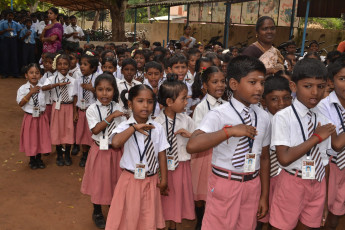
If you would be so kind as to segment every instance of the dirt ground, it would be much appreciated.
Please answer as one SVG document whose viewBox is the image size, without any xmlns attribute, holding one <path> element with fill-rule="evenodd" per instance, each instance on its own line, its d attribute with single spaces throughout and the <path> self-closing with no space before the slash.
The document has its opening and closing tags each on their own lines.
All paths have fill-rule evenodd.
<svg viewBox="0 0 345 230">
<path fill-rule="evenodd" d="M 92 206 L 89 197 L 80 193 L 80 189 L 83 173 L 83 169 L 78 166 L 80 155 L 73 157 L 73 165 L 69 167 L 58 167 L 55 163 L 55 152 L 48 156 L 42 156 L 43 160 L 46 164 L 46 169 L 31 170 L 28 165 L 29 159 L 25 154 L 19 152 L 19 141 L 20 129 L 23 116 L 23 112 L 16 103 L 16 91 L 21 85 L 25 83 L 25 79 L 0 79 L 0 137 L 0 176 L 0 230 L 29 230 L 33 229 L 40 230 L 58 230 L 62 229 L 75 230 L 97 230 L 91 218 L 92 210 Z M 194 221 L 186 221 L 177 229 L 193 229 Z M 345 229 L 345 218 L 343 218 L 338 230 Z M 102 207 L 106 216 L 108 207 Z"/>
</svg>

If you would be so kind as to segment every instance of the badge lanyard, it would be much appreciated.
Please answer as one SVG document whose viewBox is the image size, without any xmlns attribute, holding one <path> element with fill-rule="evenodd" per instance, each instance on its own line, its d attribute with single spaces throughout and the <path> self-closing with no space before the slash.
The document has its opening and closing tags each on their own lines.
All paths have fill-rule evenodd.
<svg viewBox="0 0 345 230">
<path fill-rule="evenodd" d="M 137 145 L 140 158 L 140 163 L 142 163 L 144 157 L 146 152 L 151 140 L 151 130 L 149 130 L 149 135 L 148 137 L 149 139 L 144 149 L 144 151 L 142 155 L 140 149 L 135 132 L 133 133 L 135 140 L 135 141 Z"/>
<path fill-rule="evenodd" d="M 206 100 L 208 107 L 209 112 L 211 110 L 210 105 L 207 99 Z"/>
<path fill-rule="evenodd" d="M 244 120 L 240 114 L 235 108 L 232 103 L 231 100 L 229 102 L 232 107 L 240 118 L 243 124 L 245 124 L 245 121 Z M 254 139 L 251 139 L 249 136 L 248 139 L 250 151 L 251 152 L 254 142 Z M 254 110 L 255 120 L 255 126 L 254 126 L 256 129 L 257 125 L 257 115 L 255 111 Z"/>
<path fill-rule="evenodd" d="M 83 98 L 84 100 L 85 96 L 86 91 L 83 87 Z M 87 84 L 91 83 L 93 78 L 93 73 L 89 82 Z M 85 77 L 83 77 L 83 84 L 85 84 Z M 74 73 L 74 72 L 73 71 L 73 73 Z"/>
<path fill-rule="evenodd" d="M 96 105 L 97 108 L 99 113 L 100 121 L 101 123 L 103 121 L 100 109 L 98 105 Z M 104 139 L 105 137 L 105 131 L 107 129 L 104 129 L 103 131 L 102 129 L 103 137 Z M 113 111 L 113 105 L 114 104 L 110 103 L 111 107 L 111 114 Z"/>
<path fill-rule="evenodd" d="M 57 98 L 57 100 L 59 100 L 61 93 L 61 89 L 59 85 L 59 87 L 60 95 L 58 92 L 57 87 L 55 87 L 56 94 Z M 55 78 L 55 84 L 57 84 L 58 73 Z M 67 82 L 69 82 L 69 80 L 67 77 Z M 59 82 L 60 84 L 60 79 Z"/>
<path fill-rule="evenodd" d="M 334 105 L 337 111 L 341 124 L 344 132 L 345 132 L 345 128 L 343 118 L 340 112 L 340 111 L 338 106 L 335 102 Z"/>
<path fill-rule="evenodd" d="M 304 141 L 306 141 L 306 137 L 304 131 L 301 120 L 300 119 L 295 108 L 293 104 L 291 105 L 295 115 L 299 123 L 303 138 Z M 316 124 L 316 113 L 315 115 L 314 130 L 315 132 Z M 308 158 L 310 155 L 310 149 L 307 153 Z"/>
<path fill-rule="evenodd" d="M 172 142 L 173 136 L 170 141 L 169 137 L 169 133 L 168 124 L 169 123 L 166 114 L 165 115 L 166 130 L 168 142 L 170 144 L 169 151 L 173 150 L 172 149 Z M 173 120 L 172 135 L 174 135 L 175 124 L 176 120 L 176 113 Z"/>
</svg>

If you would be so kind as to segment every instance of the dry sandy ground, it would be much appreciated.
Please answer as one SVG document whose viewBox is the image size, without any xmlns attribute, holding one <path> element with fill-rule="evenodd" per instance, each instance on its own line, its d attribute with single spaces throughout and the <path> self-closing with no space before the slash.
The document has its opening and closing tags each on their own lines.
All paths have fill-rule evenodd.
<svg viewBox="0 0 345 230">
<path fill-rule="evenodd" d="M 92 206 L 89 197 L 80 193 L 80 187 L 83 174 L 83 169 L 78 166 L 80 155 L 73 157 L 73 165 L 69 167 L 65 166 L 61 167 L 56 166 L 55 161 L 56 154 L 54 152 L 49 156 L 42 156 L 48 168 L 41 170 L 31 170 L 28 165 L 29 158 L 23 153 L 19 153 L 19 138 L 23 112 L 16 103 L 16 91 L 21 85 L 25 83 L 25 79 L 0 79 L 0 171 L 0 230 L 29 230 L 33 229 L 38 230 L 58 230 L 62 229 L 75 230 L 97 230 L 91 218 L 92 210 Z M 178 229 L 193 229 L 194 222 L 190 221 L 185 221 L 182 226 L 178 226 Z M 337 229 L 345 229 L 345 221 L 343 217 L 341 226 Z M 102 207 L 106 216 L 108 207 Z"/>
</svg>

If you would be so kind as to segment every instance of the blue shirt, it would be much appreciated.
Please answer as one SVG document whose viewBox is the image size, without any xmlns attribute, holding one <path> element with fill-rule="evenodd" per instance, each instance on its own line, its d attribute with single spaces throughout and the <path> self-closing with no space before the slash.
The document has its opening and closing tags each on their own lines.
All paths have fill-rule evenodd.
<svg viewBox="0 0 345 230">
<path fill-rule="evenodd" d="M 28 37 L 24 39 L 24 43 L 33 44 L 35 44 L 35 38 L 37 37 L 36 32 L 32 29 L 27 29 L 25 26 L 25 28 L 21 30 L 20 34 L 20 38 L 24 37 L 27 32 L 27 31 L 31 31 L 31 33 Z"/>
<path fill-rule="evenodd" d="M 6 29 L 11 28 L 15 29 L 12 31 L 8 31 L 3 34 L 4 37 L 13 37 L 17 36 L 17 32 L 20 31 L 21 27 L 20 28 L 19 24 L 14 21 L 13 20 L 10 24 L 6 19 L 5 21 L 2 21 L 4 22 L 0 24 L 0 31 L 4 31 Z M 10 33 L 13 32 L 13 34 Z"/>
</svg>

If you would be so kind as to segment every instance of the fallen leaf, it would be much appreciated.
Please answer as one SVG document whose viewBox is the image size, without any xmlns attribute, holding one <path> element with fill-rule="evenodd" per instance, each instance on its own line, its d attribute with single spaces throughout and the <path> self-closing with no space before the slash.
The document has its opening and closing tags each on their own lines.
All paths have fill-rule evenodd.
<svg viewBox="0 0 345 230">
<path fill-rule="evenodd" d="M 4 163 L 7 163 L 8 161 L 9 160 L 5 160 Z"/>
<path fill-rule="evenodd" d="M 82 178 L 81 178 L 78 179 L 80 183 L 82 180 Z"/>
<path fill-rule="evenodd" d="M 73 210 L 74 206 L 67 206 L 68 208 L 72 208 Z"/>
<path fill-rule="evenodd" d="M 14 152 L 13 154 L 12 152 L 11 156 L 15 156 Z"/>
<path fill-rule="evenodd" d="M 17 170 L 14 169 L 11 171 L 15 172 Z"/>
<path fill-rule="evenodd" d="M 24 162 L 20 160 L 15 163 L 17 164 L 22 164 Z"/>
</svg>

